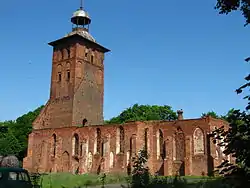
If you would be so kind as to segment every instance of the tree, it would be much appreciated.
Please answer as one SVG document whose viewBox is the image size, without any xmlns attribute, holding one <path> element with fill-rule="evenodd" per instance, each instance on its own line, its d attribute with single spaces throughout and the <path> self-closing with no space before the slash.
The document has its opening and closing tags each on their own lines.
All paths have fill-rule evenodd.
<svg viewBox="0 0 250 188">
<path fill-rule="evenodd" d="M 248 94 L 244 97 L 248 102 L 246 106 L 245 111 L 241 112 L 240 110 L 233 110 L 229 111 L 227 119 L 230 123 L 229 129 L 225 131 L 224 126 L 213 132 L 213 136 L 217 135 L 214 140 L 214 142 L 220 140 L 219 146 L 225 146 L 225 150 L 224 152 L 226 155 L 231 154 L 236 159 L 235 163 L 231 164 L 226 159 L 218 168 L 220 169 L 220 173 L 224 175 L 228 179 L 234 181 L 230 181 L 234 187 L 250 187 L 250 117 L 249 113 L 250 105 L 250 95 Z M 245 19 L 245 27 L 250 23 L 250 0 L 217 0 L 217 3 L 215 7 L 219 12 L 221 14 L 227 14 L 233 11 L 240 11 Z M 239 94 L 244 90 L 250 87 L 250 74 L 245 77 L 246 83 L 237 89 L 235 93 Z M 245 61 L 249 62 L 250 58 L 246 58 Z"/>
<path fill-rule="evenodd" d="M 220 174 L 224 175 L 227 179 L 231 183 L 236 187 L 250 187 L 250 123 L 249 104 L 250 98 L 248 94 L 244 98 L 248 100 L 248 103 L 246 107 L 246 111 L 241 112 L 240 110 L 231 109 L 228 113 L 227 119 L 230 123 L 228 131 L 222 127 L 218 129 L 213 132 L 214 142 L 218 142 L 220 146 L 225 146 L 225 150 L 223 153 L 226 155 L 232 155 L 236 159 L 235 163 L 230 163 L 227 159 L 219 166 Z M 250 76 L 248 76 L 244 79 L 248 82 L 236 90 L 237 94 L 240 94 L 246 88 L 250 87 L 249 78 Z"/>
<path fill-rule="evenodd" d="M 7 131 L 1 132 L 0 133 L 0 156 L 15 155 L 16 155 L 21 151 L 21 147 L 18 141 L 15 136 L 14 136 L 10 130 Z"/>
<path fill-rule="evenodd" d="M 177 115 L 176 112 L 173 111 L 171 107 L 166 105 L 162 106 L 154 105 L 140 105 L 136 104 L 131 107 L 125 110 L 119 115 L 118 116 L 113 118 L 108 121 L 106 121 L 106 123 L 111 124 L 119 124 L 124 123 L 130 121 L 140 121 L 159 120 L 175 120 L 177 119 Z"/>
<path fill-rule="evenodd" d="M 0 144 L 2 143 L 1 147 L 0 151 L 5 151 L 6 156 L 8 154 L 15 154 L 21 161 L 25 156 L 27 151 L 28 143 L 28 135 L 31 133 L 32 129 L 32 123 L 36 118 L 39 114 L 43 107 L 44 106 L 39 107 L 33 111 L 27 113 L 17 118 L 16 121 L 10 121 L 0 122 L 0 134 L 4 137 L 0 137 Z M 9 146 L 8 144 L 13 144 L 14 142 L 16 146 L 15 151 L 14 153 L 13 149 L 12 145 Z M 8 141 L 11 140 L 10 142 Z"/>
<path fill-rule="evenodd" d="M 22 149 L 18 155 L 18 158 L 21 159 L 25 157 L 27 152 L 28 142 L 28 135 L 31 133 L 32 129 L 32 124 L 33 122 L 37 117 L 41 111 L 43 107 L 44 106 L 41 106 L 39 107 L 33 111 L 27 113 L 16 119 L 16 122 L 10 126 L 9 127 L 15 137 L 16 137 L 22 148 Z"/>
<path fill-rule="evenodd" d="M 149 157 L 147 152 L 144 148 L 139 151 L 137 156 L 133 159 L 133 165 L 132 178 L 131 187 L 133 188 L 137 188 L 142 187 L 140 188 L 147 187 L 148 187 L 150 182 L 150 176 L 149 169 L 146 164 L 148 160 L 148 156 Z"/>
<path fill-rule="evenodd" d="M 210 111 L 206 113 L 202 113 L 201 117 L 211 116 L 211 117 L 219 119 L 222 119 L 228 122 L 229 122 L 230 118 L 235 110 L 234 108 L 233 108 L 229 110 L 226 115 L 219 115 L 215 112 L 214 111 Z"/>
<path fill-rule="evenodd" d="M 227 14 L 233 11 L 240 11 L 244 17 L 246 21 L 245 24 L 245 26 L 249 24 L 250 22 L 250 1 L 248 0 L 217 0 L 217 5 L 216 3 L 215 9 L 219 10 L 219 14 Z"/>
<path fill-rule="evenodd" d="M 213 111 L 210 111 L 206 113 L 202 113 L 201 117 L 210 116 L 214 118 L 218 118 L 216 119 L 220 118 L 219 115 L 215 114 L 217 113 Z"/>
<path fill-rule="evenodd" d="M 226 115 L 222 115 L 221 118 L 222 119 L 228 122 L 230 122 L 231 118 L 233 115 L 235 111 L 235 109 L 233 108 L 229 110 Z"/>
</svg>

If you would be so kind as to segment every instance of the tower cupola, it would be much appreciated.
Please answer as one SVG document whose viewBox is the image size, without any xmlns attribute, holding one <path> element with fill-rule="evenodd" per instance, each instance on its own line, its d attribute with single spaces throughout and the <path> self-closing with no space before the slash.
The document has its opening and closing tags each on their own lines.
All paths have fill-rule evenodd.
<svg viewBox="0 0 250 188">
<path fill-rule="evenodd" d="M 73 25 L 73 30 L 76 30 L 78 28 L 86 28 L 84 29 L 89 30 L 89 26 L 91 22 L 91 19 L 88 13 L 83 9 L 83 5 L 82 0 L 81 0 L 81 4 L 79 9 L 73 13 L 73 16 L 71 17 L 71 21 Z"/>
</svg>

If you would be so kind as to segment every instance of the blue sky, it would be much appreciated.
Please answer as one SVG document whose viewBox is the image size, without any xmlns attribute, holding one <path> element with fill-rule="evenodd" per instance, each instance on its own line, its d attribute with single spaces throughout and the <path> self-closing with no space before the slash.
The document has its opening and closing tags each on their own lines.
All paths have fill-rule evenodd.
<svg viewBox="0 0 250 188">
<path fill-rule="evenodd" d="M 199 117 L 201 113 L 213 110 L 220 114 L 225 114 L 231 107 L 243 109 L 246 103 L 241 96 L 236 95 L 234 91 L 237 87 L 244 83 L 244 76 L 248 74 L 249 66 L 242 60 L 250 54 L 248 42 L 250 36 L 248 27 L 243 27 L 245 21 L 238 12 L 227 16 L 219 15 L 214 8 L 216 0 L 169 1 L 163 0 L 150 1 L 140 0 L 129 0 L 123 1 L 111 0 L 107 1 L 99 0 L 85 0 L 85 7 L 92 19 L 90 31 L 98 42 L 112 50 L 105 58 L 105 87 L 104 118 L 108 119 L 119 114 L 124 109 L 136 103 L 147 104 L 170 105 L 175 110 L 183 108 L 184 112 L 184 118 L 194 118 Z M 38 1 L 30 0 L 20 1 L 15 0 L 11 1 L 1 1 L 0 5 L 1 39 L 0 45 L 1 57 L 0 63 L 1 67 L 0 81 L 0 121 L 14 119 L 23 114 L 28 112 L 45 103 L 49 97 L 49 93 L 51 69 L 52 49 L 47 43 L 60 38 L 71 31 L 70 17 L 79 6 L 79 0 L 60 0 L 54 1 L 48 0 Z"/>
</svg>

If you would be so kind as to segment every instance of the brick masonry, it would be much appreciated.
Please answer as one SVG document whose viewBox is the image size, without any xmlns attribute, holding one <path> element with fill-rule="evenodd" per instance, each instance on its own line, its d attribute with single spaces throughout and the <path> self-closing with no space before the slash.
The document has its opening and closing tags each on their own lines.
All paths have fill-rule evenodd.
<svg viewBox="0 0 250 188">
<path fill-rule="evenodd" d="M 84 173 L 91 172 L 95 173 L 104 172 L 129 172 L 132 165 L 132 157 L 141 149 L 145 146 L 149 154 L 149 158 L 148 165 L 152 174 L 169 175 L 203 175 L 210 174 L 214 169 L 225 157 L 222 153 L 222 148 L 212 143 L 208 135 L 215 127 L 228 126 L 227 122 L 209 117 L 197 119 L 183 119 L 182 111 L 178 111 L 178 120 L 174 121 L 159 121 L 131 122 L 120 125 L 103 125 L 103 106 L 104 84 L 104 53 L 108 51 L 100 45 L 83 38 L 75 35 L 71 35 L 51 44 L 53 47 L 53 54 L 50 98 L 38 117 L 33 123 L 33 131 L 29 136 L 27 157 L 23 160 L 23 167 L 32 172 L 61 172 Z"/>
</svg>

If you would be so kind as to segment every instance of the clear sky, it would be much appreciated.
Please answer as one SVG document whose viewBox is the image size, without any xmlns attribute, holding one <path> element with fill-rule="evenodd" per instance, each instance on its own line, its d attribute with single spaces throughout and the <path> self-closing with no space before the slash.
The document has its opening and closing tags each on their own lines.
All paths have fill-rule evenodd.
<svg viewBox="0 0 250 188">
<path fill-rule="evenodd" d="M 170 105 L 175 110 L 183 108 L 184 112 L 184 118 L 197 118 L 204 112 L 213 110 L 220 114 L 225 114 L 231 107 L 244 109 L 246 102 L 233 91 L 244 82 L 244 77 L 248 74 L 249 66 L 242 60 L 250 55 L 249 42 L 249 27 L 244 27 L 244 20 L 238 12 L 227 16 L 219 15 L 214 8 L 216 0 L 169 1 L 163 0 L 128 0 L 124 1 L 110 0 L 85 0 L 85 8 L 89 13 L 92 19 L 90 31 L 99 43 L 112 50 L 105 58 L 105 77 L 104 118 L 108 119 L 117 115 L 126 108 L 136 103 L 145 104 Z M 1 70 L 0 79 L 0 121 L 13 119 L 46 103 L 49 97 L 51 69 L 52 49 L 47 43 L 60 38 L 71 31 L 70 17 L 79 6 L 79 0 L 46 0 L 38 1 L 30 0 L 20 1 L 0 1 L 0 20 L 1 24 L 0 39 Z"/>
</svg>

